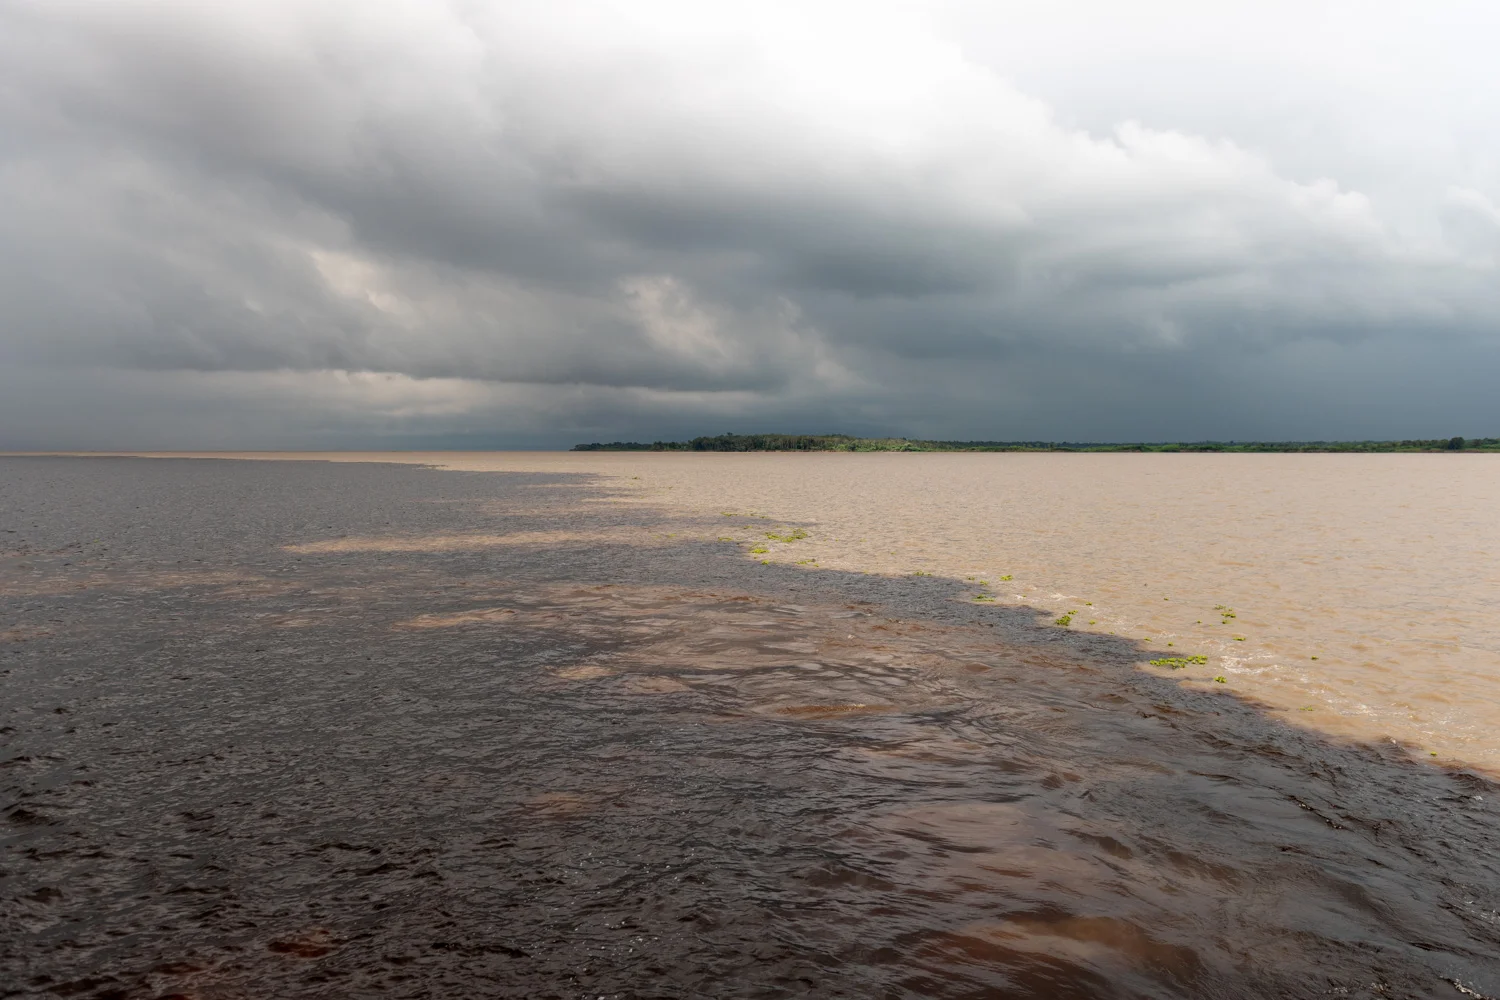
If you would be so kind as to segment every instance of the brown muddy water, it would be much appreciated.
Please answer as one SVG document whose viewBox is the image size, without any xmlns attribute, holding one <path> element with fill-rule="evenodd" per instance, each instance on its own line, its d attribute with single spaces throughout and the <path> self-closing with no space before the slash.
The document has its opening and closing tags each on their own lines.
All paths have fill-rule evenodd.
<svg viewBox="0 0 1500 1000">
<path fill-rule="evenodd" d="M 967 572 L 918 576 L 835 566 L 829 529 L 751 500 L 730 519 L 663 483 L 585 467 L 463 473 L 389 464 L 0 457 L 0 996 L 116 998 L 413 997 L 1500 997 L 1500 837 L 1492 778 L 1446 757 L 1302 724 L 1225 683 L 1143 663 L 1199 647 L 1053 624 L 1062 607 L 998 592 L 979 602 Z"/>
</svg>

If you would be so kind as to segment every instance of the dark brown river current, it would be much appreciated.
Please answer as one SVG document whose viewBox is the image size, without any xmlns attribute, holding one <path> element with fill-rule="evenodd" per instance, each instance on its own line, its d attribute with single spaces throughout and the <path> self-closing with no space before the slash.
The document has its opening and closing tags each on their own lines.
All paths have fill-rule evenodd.
<svg viewBox="0 0 1500 1000">
<path fill-rule="evenodd" d="M 1479 773 L 1419 761 L 1397 744 L 1352 744 L 1296 727 L 1230 691 L 1192 689 L 1136 666 L 1161 652 L 1124 637 L 1059 630 L 1039 608 L 976 606 L 961 579 L 877 576 L 755 561 L 709 542 L 682 511 L 613 502 L 608 481 L 584 474 L 444 472 L 410 465 L 0 457 L 0 997 L 140 998 L 485 997 L 567 998 L 900 997 L 1500 997 L 1500 831 L 1495 784 Z"/>
</svg>

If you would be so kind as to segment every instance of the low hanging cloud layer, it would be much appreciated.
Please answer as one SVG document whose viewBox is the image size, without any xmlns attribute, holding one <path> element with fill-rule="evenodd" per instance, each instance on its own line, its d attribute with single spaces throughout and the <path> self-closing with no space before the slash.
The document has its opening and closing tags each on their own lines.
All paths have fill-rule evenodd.
<svg viewBox="0 0 1500 1000">
<path fill-rule="evenodd" d="M 1486 5 L 1446 7 L 1442 25 L 1372 5 L 1256 5 L 1241 11 L 1146 1 L 1129 20 L 1107 4 L 760 4 L 740 11 L 702 3 L 476 2 L 0 0 L 0 447 L 565 446 L 573 441 L 753 430 L 843 431 L 969 438 L 1102 440 L 1476 435 L 1500 433 L 1500 95 L 1480 40 L 1500 33 Z"/>
</svg>

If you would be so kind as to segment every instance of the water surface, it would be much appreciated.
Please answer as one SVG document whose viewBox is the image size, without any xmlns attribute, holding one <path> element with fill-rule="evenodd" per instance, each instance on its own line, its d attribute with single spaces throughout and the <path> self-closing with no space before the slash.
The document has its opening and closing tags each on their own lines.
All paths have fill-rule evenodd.
<svg viewBox="0 0 1500 1000">
<path fill-rule="evenodd" d="M 458 453 L 390 456 L 460 468 L 606 475 L 623 498 L 694 518 L 688 535 L 769 548 L 753 558 L 896 576 L 930 573 L 971 585 L 958 599 L 993 594 L 997 604 L 1041 609 L 1048 622 L 1073 610 L 1069 627 L 1129 636 L 1157 652 L 1209 656 L 1208 664 L 1177 671 L 1177 677 L 1209 683 L 1215 677 L 1285 713 L 1294 723 L 1365 740 L 1393 737 L 1449 760 L 1500 772 L 1500 503 L 1500 456 L 1471 454 L 1338 455 L 1252 454 L 885 454 Z M 793 546 L 765 541 L 765 530 L 801 525 L 810 535 Z"/>
<path fill-rule="evenodd" d="M 377 464 L 105 459 L 0 459 L 0 633 L 0 962 L 8 995 L 115 997 L 515 996 L 520 997 L 1263 997 L 1500 995 L 1500 846 L 1491 781 L 1477 771 L 1422 762 L 1390 742 L 1365 745 L 1292 724 L 1238 696 L 1235 684 L 1187 684 L 1138 666 L 1159 651 L 1130 635 L 1056 627 L 1043 601 L 974 602 L 966 573 L 917 577 L 828 567 L 827 521 L 752 557 L 747 539 L 795 527 L 702 511 L 649 462 L 615 479 L 578 469 L 466 473 Z"/>
</svg>

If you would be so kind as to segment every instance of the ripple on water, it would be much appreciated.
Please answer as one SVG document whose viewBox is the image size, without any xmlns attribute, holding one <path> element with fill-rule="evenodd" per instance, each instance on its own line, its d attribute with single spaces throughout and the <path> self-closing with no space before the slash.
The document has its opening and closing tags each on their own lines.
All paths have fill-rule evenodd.
<svg viewBox="0 0 1500 1000">
<path fill-rule="evenodd" d="M 81 522 L 121 540 L 123 570 L 98 571 L 98 585 L 25 612 L 49 633 L 6 643 L 0 727 L 0 962 L 30 992 L 79 997 L 419 995 L 1102 997 L 1448 996 L 1454 986 L 1500 996 L 1500 844 L 1492 783 L 1480 775 L 1414 764 L 1403 750 L 1353 747 L 1292 726 L 1222 691 L 1193 692 L 1135 669 L 1143 649 L 1121 638 L 1062 643 L 1017 615 L 996 629 L 892 606 L 868 582 L 827 575 L 819 588 L 757 585 L 740 563 L 685 546 L 664 568 L 662 547 L 604 549 L 585 522 L 579 544 L 287 551 L 281 539 L 226 535 L 225 524 L 339 524 L 350 536 L 375 537 L 394 519 L 411 533 L 462 538 L 473 498 L 491 519 L 524 504 L 513 528 L 547 532 L 526 482 L 404 469 L 163 464 L 123 480 L 105 467 L 62 470 L 55 490 L 3 498 L 61 535 Z M 210 551 L 239 567 L 211 584 L 159 564 Z M 552 489 L 563 517 L 596 485 Z M 142 519 L 173 530 L 131 550 Z M 12 601 L 70 592 L 39 586 Z"/>
</svg>

